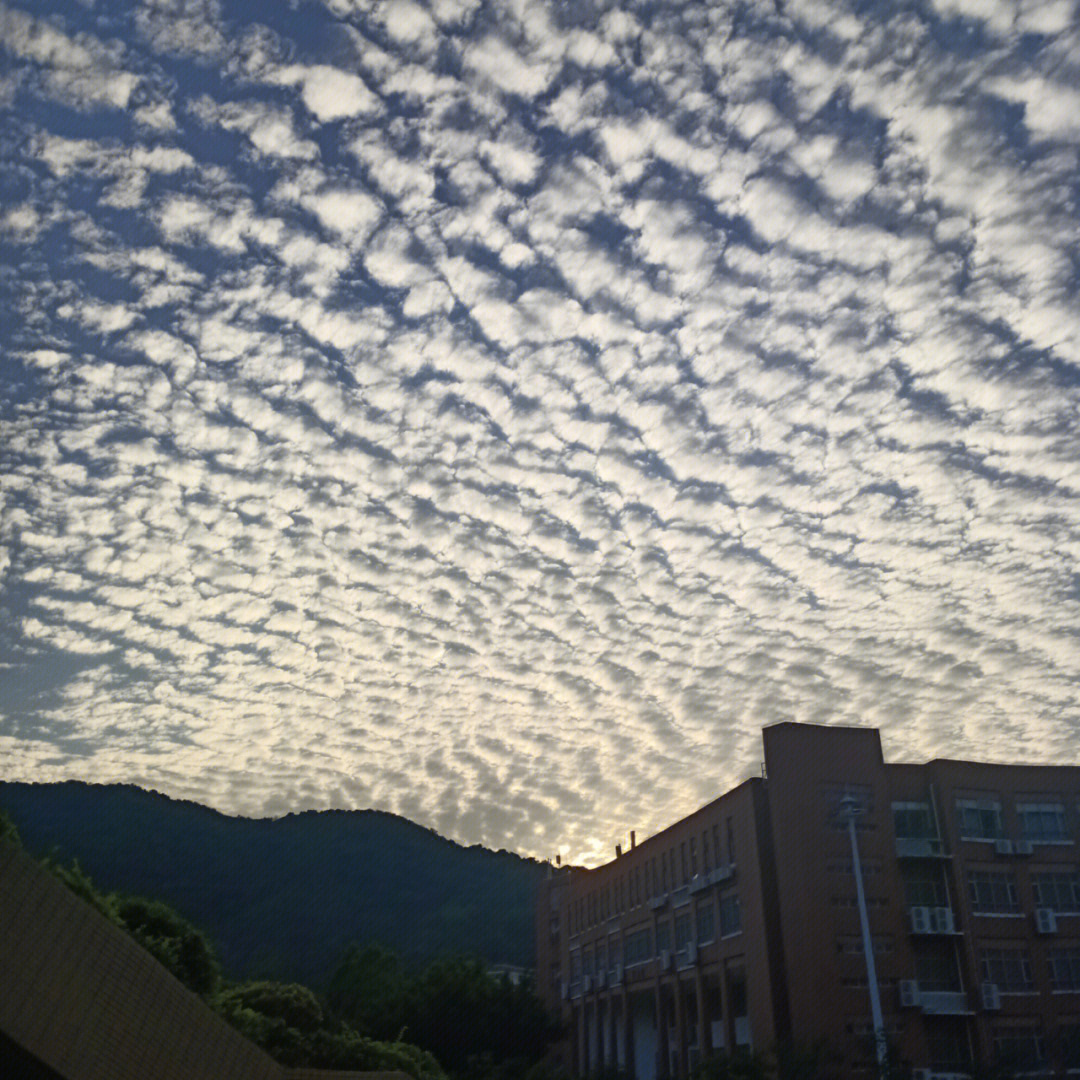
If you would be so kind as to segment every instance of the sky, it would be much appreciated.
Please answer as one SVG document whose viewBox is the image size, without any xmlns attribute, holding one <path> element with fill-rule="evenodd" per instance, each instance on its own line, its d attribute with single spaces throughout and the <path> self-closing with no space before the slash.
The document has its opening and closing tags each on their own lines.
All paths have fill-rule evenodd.
<svg viewBox="0 0 1080 1080">
<path fill-rule="evenodd" d="M 1077 760 L 1080 736 L 1080 11 L 1073 1 L 544 2 L 540 0 L 0 0 L 0 780 L 129 782 L 242 815 L 370 806 L 402 814 L 459 841 L 596 864 L 633 830 L 643 839 L 760 770 L 762 726 L 782 721 L 879 726 L 887 759 Z"/>
</svg>

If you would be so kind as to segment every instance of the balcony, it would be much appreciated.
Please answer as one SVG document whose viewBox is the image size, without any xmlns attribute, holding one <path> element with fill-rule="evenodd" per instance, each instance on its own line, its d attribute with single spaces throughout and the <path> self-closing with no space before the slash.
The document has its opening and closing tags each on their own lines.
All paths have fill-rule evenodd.
<svg viewBox="0 0 1080 1080">
<path fill-rule="evenodd" d="M 941 838 L 923 837 L 898 837 L 896 839 L 896 852 L 897 858 L 947 858 Z"/>
<path fill-rule="evenodd" d="M 955 926 L 954 914 L 951 908 L 942 906 L 929 907 L 925 906 L 916 906 L 909 909 L 911 933 L 921 935 L 950 935 L 958 933 Z"/>
<path fill-rule="evenodd" d="M 925 988 L 914 980 L 901 980 L 898 985 L 899 995 L 899 1002 L 902 1008 L 918 1008 L 926 1015 L 971 1015 L 966 992 L 954 989 L 938 989 L 932 985 Z"/>
<path fill-rule="evenodd" d="M 972 1012 L 969 1008 L 966 991 L 946 991 L 924 990 L 920 989 L 918 1004 L 923 1013 L 929 1015 L 968 1015 Z"/>
</svg>

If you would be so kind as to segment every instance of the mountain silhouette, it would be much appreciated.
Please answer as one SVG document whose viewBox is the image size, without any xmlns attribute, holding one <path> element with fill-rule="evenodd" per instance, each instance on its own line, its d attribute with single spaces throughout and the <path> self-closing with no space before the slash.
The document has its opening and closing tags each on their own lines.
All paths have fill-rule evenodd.
<svg viewBox="0 0 1080 1080">
<path fill-rule="evenodd" d="M 377 942 L 397 953 L 411 966 L 420 966 L 444 954 L 474 953 L 489 962 L 531 967 L 534 962 L 534 895 L 547 864 L 478 845 L 464 847 L 400 816 L 377 810 L 305 811 L 274 819 L 233 818 L 206 807 L 129 785 L 68 782 L 45 784 L 0 782 L 0 806 L 11 816 L 29 853 L 77 861 L 99 887 L 165 900 L 212 938 L 228 975 L 299 981 L 317 988 L 324 986 L 349 942 Z"/>
</svg>

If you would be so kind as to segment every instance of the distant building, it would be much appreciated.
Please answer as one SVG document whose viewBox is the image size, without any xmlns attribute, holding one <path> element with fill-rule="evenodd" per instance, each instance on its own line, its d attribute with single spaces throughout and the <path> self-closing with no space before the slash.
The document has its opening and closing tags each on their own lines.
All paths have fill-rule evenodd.
<svg viewBox="0 0 1080 1080">
<path fill-rule="evenodd" d="M 490 965 L 487 969 L 487 975 L 497 979 L 504 979 L 512 985 L 518 985 L 527 979 L 530 974 L 529 970 L 523 967 L 504 963 Z"/>
<path fill-rule="evenodd" d="M 641 1080 L 682 1076 L 714 1050 L 826 1041 L 843 1077 L 877 1076 L 876 1043 L 849 828 L 842 800 L 854 805 L 857 842 L 884 1029 L 891 1053 L 914 1068 L 915 1080 L 966 1076 L 975 1064 L 1006 1063 L 1011 1073 L 1080 1074 L 1080 766 L 1027 766 L 936 760 L 923 764 L 885 764 L 877 730 L 782 723 L 764 728 L 765 776 L 752 778 L 598 869 L 557 869 L 541 888 L 538 911 L 538 988 L 567 1024 L 566 1062 L 579 1076 L 617 1065 Z"/>
</svg>

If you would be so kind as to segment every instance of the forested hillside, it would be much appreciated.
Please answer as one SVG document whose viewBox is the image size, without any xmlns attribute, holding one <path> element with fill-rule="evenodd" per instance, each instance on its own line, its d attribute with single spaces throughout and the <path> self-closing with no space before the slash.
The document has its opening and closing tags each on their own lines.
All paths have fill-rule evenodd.
<svg viewBox="0 0 1080 1080">
<path fill-rule="evenodd" d="M 487 961 L 532 966 L 534 953 L 533 906 L 536 884 L 547 870 L 541 862 L 476 846 L 465 848 L 401 817 L 378 811 L 311 811 L 275 819 L 242 819 L 126 785 L 92 785 L 72 781 L 56 784 L 0 783 L 0 806 L 11 815 L 29 852 L 76 859 L 100 887 L 163 899 L 210 934 L 229 974 L 297 980 L 319 988 L 326 983 L 349 942 L 380 942 L 417 968 L 446 953 L 475 953 Z"/>
</svg>

